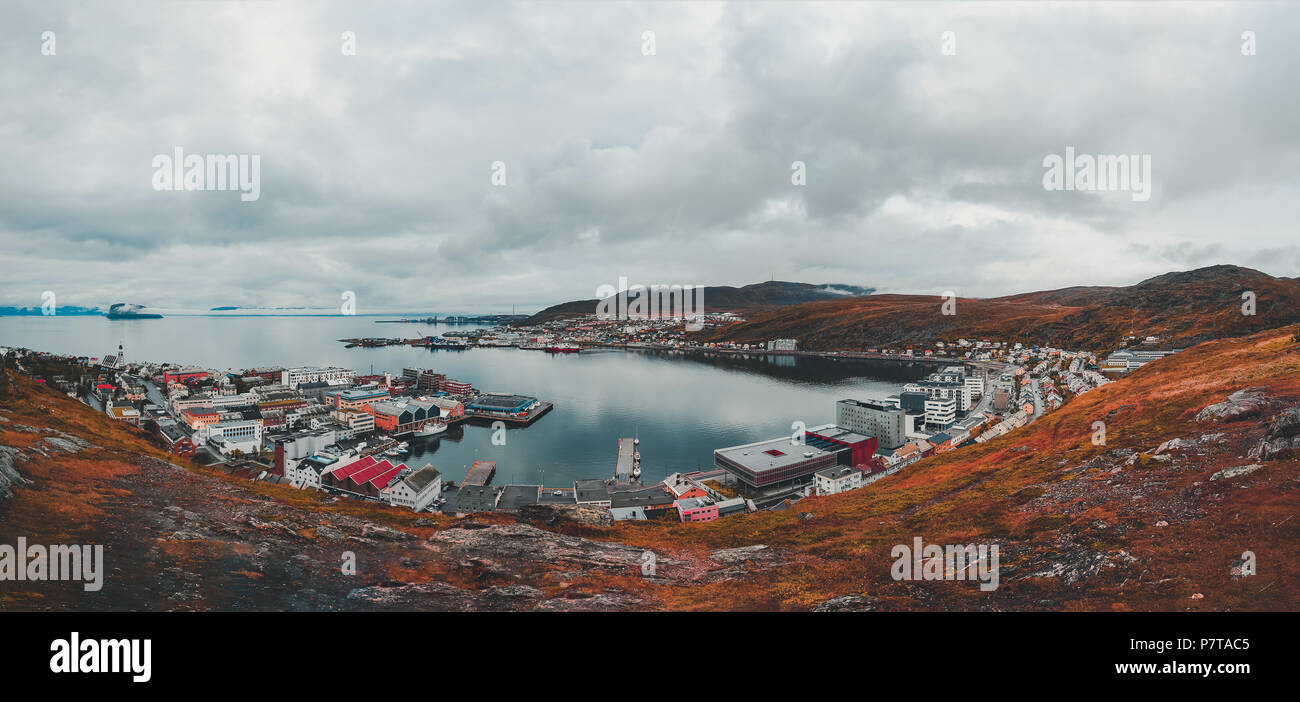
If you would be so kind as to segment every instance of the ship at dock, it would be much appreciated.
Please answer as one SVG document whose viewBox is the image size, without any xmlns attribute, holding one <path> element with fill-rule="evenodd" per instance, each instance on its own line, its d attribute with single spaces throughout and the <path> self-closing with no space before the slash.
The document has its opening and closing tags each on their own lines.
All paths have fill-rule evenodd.
<svg viewBox="0 0 1300 702">
<path fill-rule="evenodd" d="M 163 318 L 161 314 L 145 312 L 145 306 L 127 303 L 116 303 L 110 306 L 105 316 L 111 320 L 148 319 L 159 319 Z"/>
<path fill-rule="evenodd" d="M 428 337 L 428 344 L 429 348 L 442 349 L 463 350 L 469 347 L 468 343 L 459 338 L 446 338 L 438 336 Z"/>
<path fill-rule="evenodd" d="M 422 427 L 414 432 L 413 435 L 416 438 L 425 438 L 432 437 L 447 431 L 448 425 L 442 422 L 428 422 Z"/>
<path fill-rule="evenodd" d="M 548 345 L 545 349 L 547 353 L 578 353 L 582 350 L 579 345 L 568 343 L 555 343 Z"/>
</svg>

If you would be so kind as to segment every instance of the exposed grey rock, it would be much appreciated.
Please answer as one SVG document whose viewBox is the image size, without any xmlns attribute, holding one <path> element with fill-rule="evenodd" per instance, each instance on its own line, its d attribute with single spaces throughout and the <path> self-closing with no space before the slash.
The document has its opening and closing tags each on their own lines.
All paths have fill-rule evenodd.
<svg viewBox="0 0 1300 702">
<path fill-rule="evenodd" d="M 814 606 L 810 611 L 817 612 L 870 612 L 876 610 L 876 602 L 874 598 L 862 595 L 844 595 L 827 600 Z"/>
<path fill-rule="evenodd" d="M 25 458 L 21 451 L 7 446 L 0 446 L 0 498 L 8 498 L 13 496 L 12 487 L 30 482 L 17 471 L 16 464 Z"/>
<path fill-rule="evenodd" d="M 643 549 L 617 544 L 598 542 L 543 530 L 523 523 L 474 529 L 454 528 L 439 531 L 427 540 L 438 550 L 482 568 L 489 572 L 518 573 L 524 565 L 548 564 L 572 569 L 633 572 L 640 572 Z M 657 555 L 656 567 L 660 570 L 677 562 Z"/>
<path fill-rule="evenodd" d="M 374 609 L 394 610 L 477 611 L 529 611 L 545 596 L 539 589 L 525 585 L 514 585 L 491 587 L 480 590 L 460 588 L 444 582 L 431 582 L 419 584 L 389 583 L 352 589 L 347 596 L 348 601 Z"/>
<path fill-rule="evenodd" d="M 1174 438 L 1167 441 L 1160 445 L 1152 454 L 1158 456 L 1169 451 L 1178 450 L 1182 450 L 1196 446 L 1197 442 L 1194 440 L 1178 438 Z"/>
<path fill-rule="evenodd" d="M 1223 479 L 1229 479 L 1252 473 L 1263 467 L 1261 464 L 1253 464 L 1249 465 L 1241 466 L 1225 469 L 1217 472 L 1210 477 L 1210 481 L 1217 481 Z"/>
<path fill-rule="evenodd" d="M 1249 457 L 1261 460 L 1270 460 L 1300 449 L 1300 406 L 1293 406 L 1282 411 L 1269 423 L 1265 437 L 1254 447 L 1248 453 Z"/>
<path fill-rule="evenodd" d="M 43 443 L 58 451 L 66 453 L 76 453 L 83 449 L 90 448 L 92 444 L 77 437 L 65 435 L 63 436 L 57 436 L 47 437 L 43 439 Z"/>
<path fill-rule="evenodd" d="M 1197 414 L 1196 419 L 1202 422 L 1208 421 L 1250 417 L 1258 414 L 1267 405 L 1267 396 L 1262 387 L 1253 387 L 1239 390 L 1229 395 L 1224 401 L 1207 406 Z"/>
<path fill-rule="evenodd" d="M 416 537 L 408 533 L 371 523 L 366 523 L 362 529 L 362 537 L 379 540 L 395 542 L 410 541 L 415 539 Z"/>
<path fill-rule="evenodd" d="M 332 541 L 344 541 L 347 537 L 342 531 L 333 527 L 326 525 L 320 525 L 316 527 L 316 533 Z"/>
<path fill-rule="evenodd" d="M 615 523 L 613 517 L 608 509 L 591 505 L 564 504 L 562 505 L 546 504 L 526 505 L 519 510 L 519 519 L 527 521 L 534 521 L 551 526 L 562 523 L 570 523 L 588 526 L 611 526 Z"/>
<path fill-rule="evenodd" d="M 642 606 L 643 601 L 626 593 L 618 592 L 597 594 L 593 596 L 569 595 L 544 600 L 536 605 L 535 611 L 583 612 L 592 611 L 625 611 Z"/>
<path fill-rule="evenodd" d="M 777 553 L 766 545 L 759 545 L 733 548 L 713 551 L 710 555 L 712 559 L 725 563 L 736 563 L 767 558 L 777 557 Z"/>
</svg>

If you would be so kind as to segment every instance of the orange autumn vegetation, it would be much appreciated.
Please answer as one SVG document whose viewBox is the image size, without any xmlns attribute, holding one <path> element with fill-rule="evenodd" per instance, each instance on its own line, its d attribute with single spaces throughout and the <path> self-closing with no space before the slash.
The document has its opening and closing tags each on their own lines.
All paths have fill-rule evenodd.
<svg viewBox="0 0 1300 702">
<path fill-rule="evenodd" d="M 655 584 L 635 572 L 588 572 L 566 579 L 552 563 L 526 564 L 524 576 L 549 595 L 563 590 L 596 593 L 612 588 L 635 593 L 650 606 L 671 609 L 806 609 L 835 596 L 866 594 L 882 609 L 1018 609 L 1141 610 L 1296 609 L 1300 599 L 1300 568 L 1292 557 L 1300 532 L 1295 514 L 1300 465 L 1295 459 L 1274 460 L 1245 480 L 1210 482 L 1212 472 L 1247 463 L 1245 447 L 1268 417 L 1207 424 L 1194 419 L 1199 410 L 1244 387 L 1261 387 L 1288 406 L 1300 403 L 1300 325 L 1239 338 L 1209 342 L 1148 365 L 1129 377 L 1082 395 L 1027 427 L 985 444 L 931 457 L 859 491 L 798 502 L 788 511 L 728 517 L 711 523 L 623 522 L 608 528 L 566 526 L 558 531 L 645 548 L 687 564 L 702 564 L 712 550 L 762 544 L 781 552 L 782 564 L 741 577 L 710 582 Z M 142 433 L 21 377 L 0 427 L 0 444 L 29 448 L 40 435 L 13 430 L 13 423 L 52 428 L 86 438 L 100 448 L 22 463 L 20 470 L 34 481 L 18 498 L 0 502 L 0 524 L 19 525 L 32 542 L 77 543 L 98 532 L 125 528 L 111 508 L 141 490 L 143 456 L 185 465 L 167 476 L 164 495 L 236 507 L 273 526 L 289 506 L 296 535 L 312 543 L 324 543 L 316 524 L 341 514 L 412 534 L 418 540 L 381 549 L 385 560 L 370 565 L 386 579 L 410 583 L 442 581 L 467 589 L 513 584 L 519 575 L 480 570 L 443 558 L 403 558 L 433 533 L 463 521 L 255 482 L 186 464 L 158 448 Z M 916 535 L 933 544 L 999 543 L 1003 545 L 1001 586 L 995 593 L 982 593 L 970 582 L 895 582 L 889 575 L 893 545 L 910 543 Z M 254 544 L 157 539 L 159 558 L 213 578 L 265 582 L 265 574 L 246 565 L 221 573 L 222 559 L 247 558 Z M 1232 450 L 1173 462 L 1157 460 L 1152 451 L 1168 439 L 1200 436 L 1221 432 Z M 1093 556 L 1110 560 L 1132 558 L 1127 568 L 1102 567 L 1077 582 L 1032 575 L 1057 561 Z M 1229 565 L 1247 548 L 1259 554 L 1259 576 L 1233 579 Z M 38 607 L 45 594 L 31 590 L 20 601 L 0 592 L 0 607 Z M 511 514 L 473 516 L 476 522 L 501 525 L 515 522 Z M 1092 423 L 1107 423 L 1107 444 L 1094 447 Z M 1129 466 L 1112 457 L 1122 448 L 1139 452 Z M 230 603 L 197 598 L 185 605 L 221 607 Z"/>
<path fill-rule="evenodd" d="M 689 588 L 662 588 L 654 594 L 672 608 L 802 609 L 834 596 L 868 593 L 879 598 L 883 606 L 956 608 L 975 607 L 991 599 L 1011 607 L 1083 609 L 1296 609 L 1300 604 L 1300 567 L 1290 555 L 1300 539 L 1300 519 L 1294 519 L 1300 463 L 1294 460 L 1270 462 L 1263 480 L 1229 491 L 1227 499 L 1196 506 L 1200 514 L 1157 528 L 1158 514 L 1142 515 L 1142 508 L 1113 499 L 1071 517 L 1027 508 L 1035 497 L 1070 477 L 1061 472 L 1114 449 L 1150 451 L 1168 439 L 1216 431 L 1255 430 L 1265 417 L 1217 426 L 1200 425 L 1193 417 L 1201 409 L 1244 387 L 1260 386 L 1293 405 L 1300 401 L 1300 326 L 1207 343 L 1143 368 L 1129 377 L 1083 395 L 1026 428 L 983 444 L 929 458 L 866 488 L 846 494 L 803 500 L 790 510 L 727 518 L 707 524 L 620 523 L 602 537 L 658 550 L 678 553 L 759 544 L 790 549 L 796 562 L 747 579 Z M 914 583 L 895 583 L 889 575 L 890 549 L 919 535 L 928 543 L 955 544 L 1013 541 L 1023 546 L 1002 559 L 1003 568 L 1051 551 L 1059 534 L 1099 521 L 1136 523 L 1113 543 L 1094 542 L 1096 550 L 1126 549 L 1148 571 L 1143 581 L 1166 581 L 1157 585 L 1085 583 L 1067 587 L 1057 579 L 1041 578 L 1002 584 L 995 598 L 987 598 L 969 583 L 924 583 L 935 600 L 929 603 Z M 1171 481 L 1166 490 L 1186 489 L 1222 467 L 1251 463 L 1234 455 L 1226 463 L 1180 474 L 1159 465 L 1146 468 L 1152 481 Z M 1250 579 L 1230 580 L 1228 564 L 1247 547 L 1269 562 L 1271 572 Z M 1100 419 L 1108 424 L 1107 446 L 1092 445 L 1092 423 Z M 1204 592 L 1204 599 L 1187 599 L 1195 592 Z"/>
</svg>

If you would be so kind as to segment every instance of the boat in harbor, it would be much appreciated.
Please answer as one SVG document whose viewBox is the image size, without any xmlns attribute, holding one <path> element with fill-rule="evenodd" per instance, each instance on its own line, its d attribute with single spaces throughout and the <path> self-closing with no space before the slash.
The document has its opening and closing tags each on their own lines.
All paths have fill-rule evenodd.
<svg viewBox="0 0 1300 702">
<path fill-rule="evenodd" d="M 428 347 L 436 349 L 445 349 L 462 350 L 470 347 L 464 340 L 457 338 L 447 338 L 436 336 L 428 337 Z"/>
<path fill-rule="evenodd" d="M 419 438 L 425 438 L 435 436 L 444 432 L 447 430 L 447 424 L 440 422 L 430 422 L 414 432 L 414 437 Z"/>
<path fill-rule="evenodd" d="M 567 343 L 556 343 L 548 346 L 545 350 L 549 353 L 578 353 L 581 351 L 581 347 L 575 344 Z"/>
</svg>

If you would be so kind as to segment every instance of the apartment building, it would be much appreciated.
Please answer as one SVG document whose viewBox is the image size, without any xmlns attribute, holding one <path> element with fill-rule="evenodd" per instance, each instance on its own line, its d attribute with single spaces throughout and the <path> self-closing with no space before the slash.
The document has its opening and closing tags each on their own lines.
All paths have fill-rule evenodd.
<svg viewBox="0 0 1300 702">
<path fill-rule="evenodd" d="M 883 401 L 863 401 L 846 399 L 837 402 L 836 413 L 836 425 L 858 434 L 878 438 L 879 448 L 890 449 L 900 447 L 906 440 L 906 411 Z"/>
<path fill-rule="evenodd" d="M 301 368 L 286 369 L 282 371 L 280 380 L 281 384 L 289 388 L 296 388 L 303 383 L 342 381 L 350 382 L 356 374 L 354 370 L 334 367 L 323 368 L 317 367 L 299 367 Z"/>
</svg>

